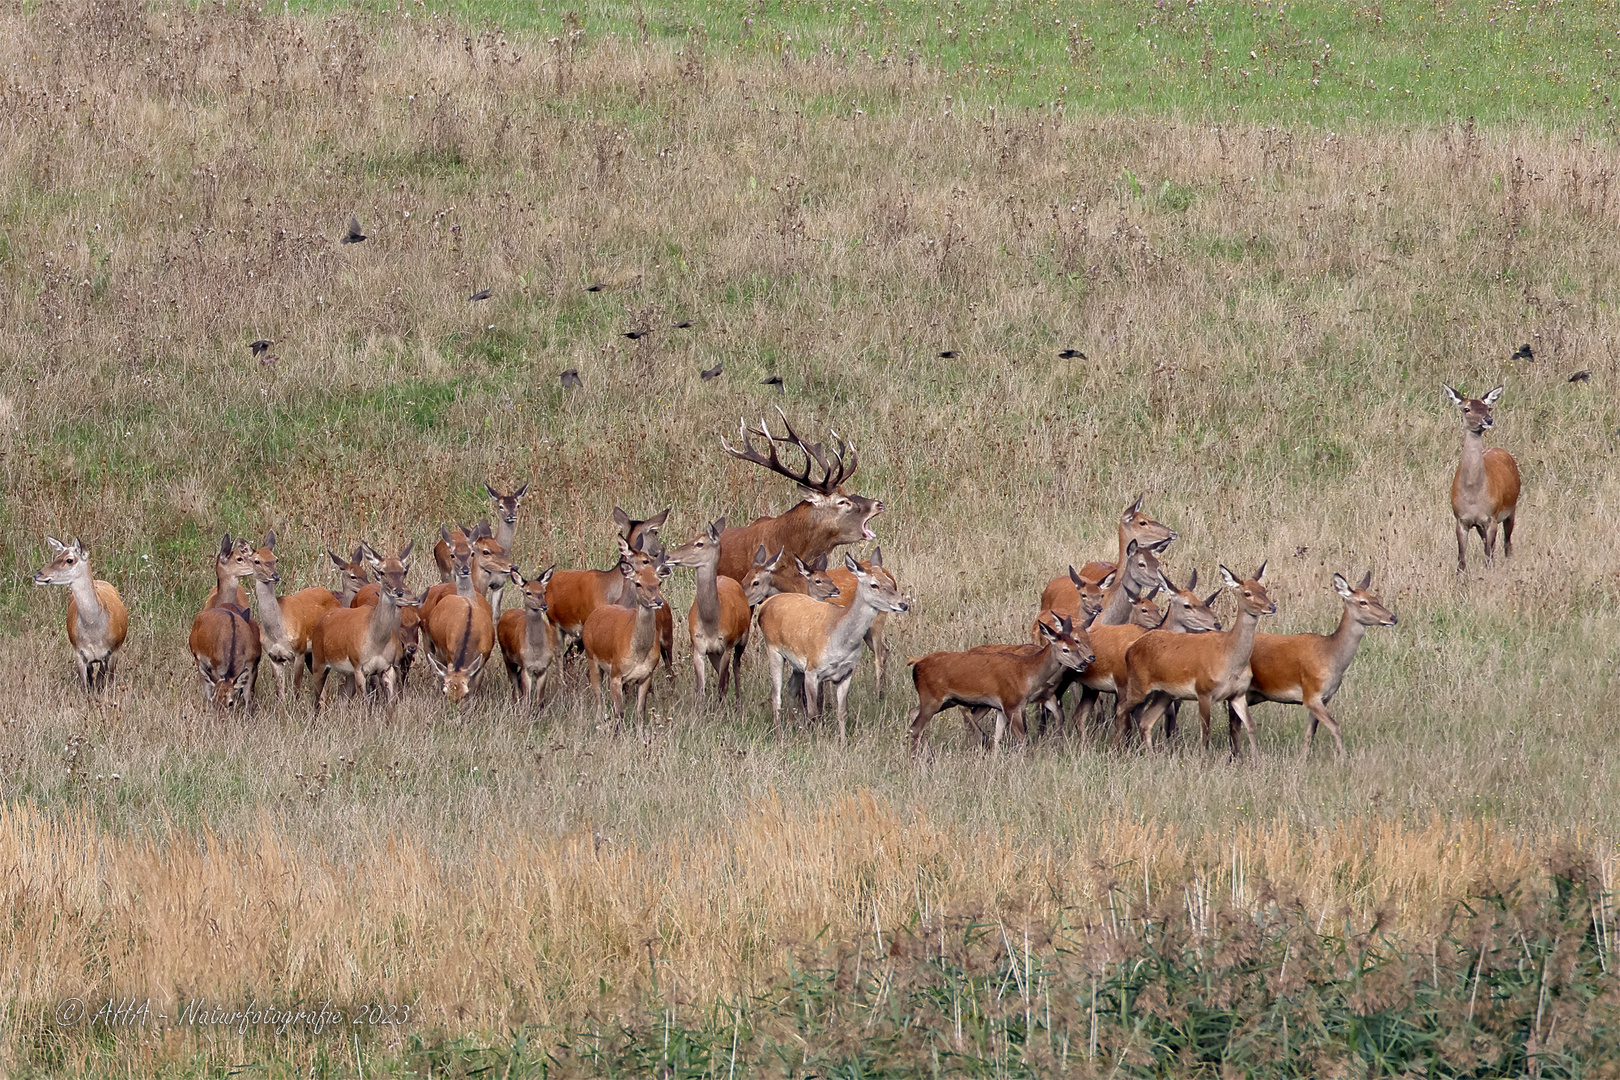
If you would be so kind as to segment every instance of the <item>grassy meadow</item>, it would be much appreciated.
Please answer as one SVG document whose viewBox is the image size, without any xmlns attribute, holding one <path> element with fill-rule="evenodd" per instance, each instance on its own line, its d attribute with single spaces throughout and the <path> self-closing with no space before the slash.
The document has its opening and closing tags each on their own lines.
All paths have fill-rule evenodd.
<svg viewBox="0 0 1620 1080">
<path fill-rule="evenodd" d="M 0 11 L 0 657 L 12 675 L 0 759 L 0 973 L 6 1074 L 217 1075 L 252 1064 L 268 1075 L 1348 1075 L 1593 1075 L 1620 1024 L 1610 948 L 1620 774 L 1610 739 L 1617 657 L 1616 295 L 1620 168 L 1606 88 L 1618 17 L 1610 4 L 1364 4 L 1316 15 L 1302 5 L 1065 5 L 926 5 L 427 10 L 197 8 L 117 2 L 15 4 Z M 750 647 L 741 705 L 699 706 L 680 630 L 676 681 L 655 683 L 653 724 L 637 736 L 604 725 L 576 663 L 565 691 L 538 716 L 513 710 L 499 669 L 460 713 L 447 711 L 420 664 L 397 713 L 276 703 L 268 670 L 251 716 L 205 712 L 185 642 L 221 534 L 277 532 L 285 589 L 336 582 L 325 551 L 416 542 L 418 589 L 439 524 L 485 513 L 480 484 L 530 484 L 513 556 L 524 569 L 611 565 L 615 503 L 639 517 L 673 506 L 666 541 L 790 506 L 790 484 L 721 453 L 720 437 L 778 406 L 812 439 L 833 427 L 861 452 L 853 489 L 885 500 L 877 537 L 914 610 L 889 622 L 894 662 L 881 698 L 862 664 L 847 748 L 820 731 L 772 737 L 762 649 Z M 1304 754 L 1303 709 L 1256 706 L 1262 757 L 1233 764 L 1184 720 L 1177 750 L 1151 756 L 1051 738 L 997 757 L 964 748 L 954 715 L 936 719 L 924 760 L 907 755 L 908 655 L 1025 637 L 1042 585 L 1069 564 L 1112 555 L 1118 511 L 1143 491 L 1146 511 L 1182 534 L 1165 558 L 1176 579 L 1269 561 L 1274 632 L 1329 631 L 1340 614 L 1330 575 L 1367 572 L 1401 625 L 1370 631 L 1334 705 L 1350 752 Z M 1525 481 L 1515 558 L 1457 573 L 1448 493 L 1461 435 L 1441 382 L 1474 396 L 1505 382 L 1490 441 L 1515 453 Z M 59 592 L 32 586 L 49 535 L 78 535 L 133 611 L 113 707 L 90 706 L 75 687 Z M 146 999 L 410 1005 L 410 1022 L 318 1033 L 56 1023 L 61 1000 Z M 1235 79 L 1198 63 L 1206 42 L 1275 61 Z M 1378 109 L 1347 60 L 1413 92 Z M 1318 89 L 1286 88 L 1306 75 L 1319 36 L 1336 42 Z M 683 615 L 692 586 L 678 573 L 667 590 Z M 1467 68 L 1503 93 L 1457 89 Z M 370 239 L 337 245 L 351 214 Z"/>
</svg>

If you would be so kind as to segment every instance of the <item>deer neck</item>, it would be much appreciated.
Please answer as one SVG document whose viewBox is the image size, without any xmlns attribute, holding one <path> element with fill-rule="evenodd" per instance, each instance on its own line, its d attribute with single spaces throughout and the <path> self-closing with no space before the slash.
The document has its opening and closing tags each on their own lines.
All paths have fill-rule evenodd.
<svg viewBox="0 0 1620 1080">
<path fill-rule="evenodd" d="M 215 603 L 217 607 L 235 603 L 238 579 L 228 572 L 224 563 L 216 560 L 216 582 Z"/>
<path fill-rule="evenodd" d="M 254 592 L 258 606 L 259 620 L 264 631 L 269 639 L 278 643 L 287 640 L 285 624 L 280 604 L 272 584 L 263 581 L 254 576 Z"/>
<path fill-rule="evenodd" d="M 382 586 L 378 603 L 375 607 L 368 625 L 365 655 L 371 657 L 386 654 L 397 637 L 400 623 L 400 610 L 390 589 Z"/>
<path fill-rule="evenodd" d="M 783 549 L 786 557 L 797 555 L 808 563 L 828 553 L 836 546 L 836 530 L 831 523 L 820 519 L 817 507 L 808 501 L 801 501 L 785 513 L 771 520 L 769 534 L 772 541 L 766 545 L 770 550 Z"/>
<path fill-rule="evenodd" d="M 1125 587 L 1123 570 L 1117 572 L 1115 581 L 1104 593 L 1102 609 L 1093 621 L 1093 625 L 1100 626 L 1120 625 L 1128 622 L 1131 611 L 1131 601 Z M 1121 567 L 1125 564 L 1122 558 Z"/>
<path fill-rule="evenodd" d="M 1483 484 L 1485 473 L 1483 461 L 1485 449 L 1483 433 L 1464 429 L 1459 474 L 1463 486 L 1472 488 Z"/>
<path fill-rule="evenodd" d="M 108 612 L 102 606 L 94 586 L 94 579 L 87 563 L 80 561 L 79 570 L 69 583 L 69 589 L 76 603 L 78 623 L 82 634 L 94 634 L 105 629 L 109 622 Z"/>
<path fill-rule="evenodd" d="M 1232 629 L 1226 633 L 1225 665 L 1229 674 L 1235 674 L 1249 665 L 1259 620 L 1259 616 L 1241 608 Z"/>
<path fill-rule="evenodd" d="M 633 627 L 630 649 L 632 656 L 643 656 L 658 648 L 658 638 L 655 609 L 645 604 L 637 603 L 636 617 Z"/>
<path fill-rule="evenodd" d="M 865 581 L 858 581 L 854 599 L 832 628 L 824 655 L 842 655 L 859 649 L 879 610 L 875 605 L 876 593 Z"/>
<path fill-rule="evenodd" d="M 695 605 L 700 623 L 706 633 L 712 634 L 718 631 L 720 618 L 720 603 L 718 595 L 718 560 L 698 566 L 695 570 Z"/>
<path fill-rule="evenodd" d="M 497 514 L 493 537 L 495 541 L 509 557 L 513 551 L 512 546 L 515 534 L 515 522 L 508 523 L 503 516 Z"/>
<path fill-rule="evenodd" d="M 546 651 L 550 642 L 549 618 L 545 611 L 524 607 L 525 642 L 527 651 L 532 655 Z"/>
<path fill-rule="evenodd" d="M 1339 625 L 1333 633 L 1327 637 L 1330 646 L 1329 654 L 1334 671 L 1335 683 L 1351 663 L 1367 630 L 1367 626 L 1353 617 L 1350 607 L 1345 605 Z"/>
<path fill-rule="evenodd" d="M 475 566 L 473 574 L 467 577 L 458 577 L 454 579 L 457 595 L 470 601 L 476 598 L 481 594 L 482 590 L 477 580 L 477 571 Z"/>
</svg>

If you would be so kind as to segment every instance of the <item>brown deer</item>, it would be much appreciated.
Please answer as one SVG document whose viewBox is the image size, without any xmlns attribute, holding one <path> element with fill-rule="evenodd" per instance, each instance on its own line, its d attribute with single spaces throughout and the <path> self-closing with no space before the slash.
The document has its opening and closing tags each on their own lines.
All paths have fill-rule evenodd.
<svg viewBox="0 0 1620 1080">
<path fill-rule="evenodd" d="M 722 537 L 722 553 L 718 573 L 741 582 L 751 573 L 750 556 L 760 545 L 812 563 L 817 557 L 830 554 L 838 546 L 875 537 L 869 521 L 885 508 L 881 501 L 845 492 L 842 486 L 855 472 L 859 463 L 855 447 L 834 435 L 831 448 L 805 442 L 792 428 L 779 408 L 786 436 L 773 435 L 762 418 L 758 431 L 739 425 L 742 449 L 734 448 L 722 438 L 723 450 L 735 458 L 757 464 L 793 481 L 805 492 L 805 498 L 785 513 L 726 530 Z M 804 457 L 804 468 L 796 472 L 784 465 L 777 453 L 777 445 L 795 447 Z M 764 438 L 764 453 L 755 448 L 753 440 L 756 435 Z M 794 587 L 794 579 L 788 578 L 782 583 L 784 592 Z M 821 475 L 812 478 L 818 467 Z"/>
<path fill-rule="evenodd" d="M 493 538 L 503 551 L 508 553 L 512 552 L 519 512 L 528 484 L 524 484 L 509 494 L 501 494 L 493 485 L 485 483 L 485 490 L 491 499 L 495 510 L 495 523 Z"/>
<path fill-rule="evenodd" d="M 1338 689 L 1369 626 L 1397 626 L 1397 617 L 1370 591 L 1371 575 L 1370 571 L 1354 589 L 1342 575 L 1333 575 L 1332 586 L 1345 605 L 1337 630 L 1330 635 L 1307 634 L 1283 635 L 1256 633 L 1250 660 L 1251 680 L 1246 703 L 1272 702 L 1305 705 L 1309 714 L 1307 754 L 1320 724 L 1326 724 L 1333 736 L 1341 759 L 1346 754 L 1339 727 L 1326 707 Z M 1229 718 L 1232 739 L 1236 741 L 1236 713 Z"/>
<path fill-rule="evenodd" d="M 591 686 L 596 689 L 599 709 L 605 704 L 602 695 L 604 678 L 612 695 L 614 720 L 623 722 L 625 686 L 635 686 L 637 693 L 636 711 L 638 732 L 646 716 L 646 704 L 652 676 L 661 657 L 656 612 L 666 605 L 661 589 L 665 561 L 661 555 L 650 565 L 637 565 L 630 546 L 621 538 L 620 572 L 628 584 L 636 606 L 632 609 L 608 603 L 596 608 L 585 621 L 581 637 L 588 660 Z"/>
<path fill-rule="evenodd" d="M 580 642 L 584 624 L 592 612 L 602 605 L 634 606 L 633 590 L 624 571 L 625 558 L 647 565 L 654 563 L 658 531 L 667 520 L 669 509 L 642 521 L 630 520 L 622 509 L 614 507 L 614 519 L 620 530 L 621 552 L 627 547 L 631 555 L 621 555 L 619 563 L 609 570 L 558 570 L 554 574 L 546 596 L 549 617 L 557 628 L 565 650 Z M 672 655 L 673 637 L 673 620 L 670 614 L 667 646 L 662 621 L 659 626 L 661 653 L 667 657 Z M 666 668 L 673 662 L 666 658 Z"/>
<path fill-rule="evenodd" d="M 128 627 L 128 613 L 116 588 L 107 581 L 94 578 L 84 546 L 76 536 L 69 545 L 47 536 L 46 541 L 54 553 L 53 559 L 34 575 L 34 585 L 64 585 L 69 588 L 66 627 L 81 682 L 87 694 L 98 695 L 104 700 L 110 692 L 116 667 L 117 651 L 124 643 Z"/>
<path fill-rule="evenodd" d="M 494 627 L 487 602 L 471 590 L 470 557 L 459 552 L 455 558 L 458 593 L 442 598 L 424 621 L 429 640 L 425 655 L 440 679 L 442 692 L 452 705 L 458 706 L 474 692 L 477 678 L 483 669 L 494 646 Z"/>
<path fill-rule="evenodd" d="M 756 609 L 769 597 L 786 593 L 801 593 L 819 601 L 825 601 L 839 595 L 839 589 L 825 574 L 812 571 L 796 558 L 797 572 L 804 580 L 799 588 L 793 588 L 790 580 L 782 575 L 781 570 L 785 554 L 779 549 L 773 557 L 762 544 L 756 551 L 749 574 L 742 582 L 747 600 L 751 609 Z"/>
<path fill-rule="evenodd" d="M 1086 564 L 1090 567 L 1109 566 L 1098 578 L 1087 578 L 1072 566 L 1068 568 L 1072 590 L 1060 591 L 1049 585 L 1042 595 L 1043 608 L 1031 626 L 1032 639 L 1037 646 L 1045 641 L 1041 626 L 1048 615 L 1063 616 L 1082 628 L 1089 627 L 1102 610 L 1106 591 L 1112 584 L 1117 572 L 1110 564 Z M 1058 606 L 1044 606 L 1050 603 Z"/>
<path fill-rule="evenodd" d="M 910 715 L 910 742 L 915 754 L 930 720 L 943 708 L 959 704 L 968 710 L 990 708 L 998 712 L 991 746 L 997 749 L 1009 722 L 1020 740 L 1028 742 L 1023 718 L 1024 706 L 1050 692 L 1061 672 L 1081 672 L 1094 658 L 1085 631 L 1076 627 L 1066 616 L 1055 616 L 1051 625 L 1044 621 L 1039 624 L 1043 645 L 992 646 L 960 652 L 936 652 L 910 661 L 920 702 Z"/>
<path fill-rule="evenodd" d="M 356 694 L 365 695 L 370 677 L 379 677 L 391 707 L 397 696 L 397 669 L 403 651 L 400 636 L 400 610 L 421 603 L 406 589 L 413 543 L 407 542 L 397 556 L 383 557 L 364 544 L 361 551 L 371 569 L 376 572 L 381 586 L 378 604 L 330 610 L 318 623 L 311 641 L 311 666 L 315 712 L 319 714 L 328 673 L 335 670 L 341 677 L 352 677 Z"/>
<path fill-rule="evenodd" d="M 1448 399 L 1460 409 L 1463 431 L 1461 458 L 1453 479 L 1451 498 L 1458 548 L 1458 572 L 1465 571 L 1469 530 L 1478 531 L 1487 561 L 1493 561 L 1498 525 L 1502 528 L 1505 555 L 1512 557 L 1512 540 L 1521 485 L 1519 469 L 1512 455 L 1500 447 L 1484 448 L 1483 433 L 1494 426 L 1492 408 L 1504 391 L 1500 385 L 1480 399 L 1463 399 L 1447 384 L 1443 388 Z"/>
<path fill-rule="evenodd" d="M 824 686 L 834 689 L 841 741 L 847 741 L 846 701 L 851 680 L 866 634 L 878 613 L 909 611 L 909 603 L 900 595 L 892 577 L 872 575 L 846 553 L 845 566 L 856 579 L 855 595 L 848 608 L 814 600 L 804 594 L 784 593 L 769 598 L 759 607 L 759 628 L 766 645 L 773 682 L 773 718 L 779 737 L 783 732 L 781 717 L 782 664 L 784 660 L 804 675 L 806 707 L 810 721 L 819 719 Z"/>
<path fill-rule="evenodd" d="M 295 692 L 300 688 L 304 665 L 309 662 L 310 640 L 315 627 L 324 615 L 338 606 L 332 591 L 322 588 L 308 588 L 278 598 L 274 588 L 280 581 L 275 545 L 276 535 L 272 530 L 266 533 L 263 545 L 250 553 L 255 597 L 258 606 L 262 651 L 269 660 L 276 678 L 278 698 L 285 701 L 289 687 Z"/>
<path fill-rule="evenodd" d="M 239 608 L 246 612 L 248 608 L 248 594 L 240 585 L 241 579 L 251 577 L 253 573 L 252 549 L 246 540 L 233 541 L 229 533 L 225 533 L 222 537 L 220 548 L 215 559 L 216 583 L 207 596 L 203 607 L 207 608 L 229 604 Z"/>
<path fill-rule="evenodd" d="M 519 587 L 523 607 L 503 612 L 497 624 L 497 635 L 516 701 L 524 707 L 537 698 L 537 707 L 543 708 L 546 702 L 551 666 L 560 656 L 560 640 L 557 630 L 547 617 L 546 590 L 555 568 L 548 568 L 536 578 L 525 579 L 517 567 L 511 570 L 512 581 Z"/>
<path fill-rule="evenodd" d="M 1197 634 L 1176 634 L 1161 630 L 1149 631 L 1126 649 L 1124 693 L 1117 693 L 1115 743 L 1120 744 L 1130 721 L 1140 708 L 1140 728 L 1148 748 L 1152 747 L 1154 726 L 1171 702 L 1197 699 L 1207 748 L 1211 710 L 1216 702 L 1230 701 L 1248 736 L 1252 753 L 1259 753 L 1245 699 L 1251 680 L 1249 664 L 1259 618 L 1277 611 L 1263 586 L 1264 562 L 1250 579 L 1240 581 L 1224 566 L 1219 567 L 1224 583 L 1238 593 L 1239 613 L 1232 630 Z M 1238 752 L 1235 740 L 1231 748 L 1234 758 Z"/>
<path fill-rule="evenodd" d="M 1056 611 L 1073 616 L 1081 608 L 1077 594 L 1085 590 L 1085 581 L 1100 581 L 1110 571 L 1115 571 L 1126 564 L 1128 545 L 1134 541 L 1139 547 L 1156 554 L 1160 553 L 1177 538 L 1177 533 L 1141 512 L 1143 496 L 1139 494 L 1135 501 L 1124 510 L 1117 525 L 1118 554 L 1116 563 L 1093 561 L 1077 572 L 1070 566 L 1070 575 L 1053 578 L 1042 592 L 1040 611 Z M 1121 596 L 1117 600 L 1110 598 L 1116 605 L 1099 625 L 1122 625 L 1129 617 L 1129 598 Z M 1147 588 L 1152 583 L 1138 584 L 1137 592 Z"/>
<path fill-rule="evenodd" d="M 692 541 L 669 552 L 667 557 L 669 564 L 694 570 L 695 598 L 689 612 L 688 625 L 699 701 L 704 698 L 706 690 L 706 661 L 715 668 L 718 679 L 717 701 L 723 702 L 735 668 L 740 666 L 749 637 L 752 613 L 744 587 L 737 580 L 719 575 L 720 543 L 726 519 L 722 517 L 710 524 Z M 740 680 L 736 685 L 736 698 L 741 699 Z"/>
<path fill-rule="evenodd" d="M 248 616 L 246 610 L 233 604 L 206 607 L 195 617 L 188 643 L 201 679 L 203 698 L 221 710 L 227 710 L 238 704 L 250 704 L 261 652 L 260 629 Z"/>
<path fill-rule="evenodd" d="M 342 584 L 340 590 L 333 593 L 340 607 L 352 606 L 353 599 L 370 581 L 369 570 L 364 561 L 364 544 L 356 547 L 351 558 L 347 560 L 328 549 L 327 554 L 340 573 Z"/>
</svg>

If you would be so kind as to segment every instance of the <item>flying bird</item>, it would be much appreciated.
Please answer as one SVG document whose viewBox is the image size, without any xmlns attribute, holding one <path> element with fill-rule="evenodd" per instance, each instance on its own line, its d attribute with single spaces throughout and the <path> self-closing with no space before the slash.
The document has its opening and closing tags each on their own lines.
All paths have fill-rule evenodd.
<svg viewBox="0 0 1620 1080">
<path fill-rule="evenodd" d="M 484 288 L 473 293 L 468 299 L 472 302 L 482 301 L 489 299 L 491 295 L 491 288 Z"/>
<path fill-rule="evenodd" d="M 346 245 L 365 241 L 367 237 L 362 231 L 357 218 L 351 217 L 346 235 L 339 240 L 340 244 Z"/>
<path fill-rule="evenodd" d="M 673 328 L 680 329 L 684 329 L 691 328 L 694 324 L 690 321 L 680 321 L 673 324 Z"/>
<path fill-rule="evenodd" d="M 633 340 L 638 340 L 646 335 L 646 331 L 636 331 L 632 330 L 624 333 L 623 336 L 628 339 Z"/>
<path fill-rule="evenodd" d="M 700 370 L 700 376 L 703 381 L 710 381 L 720 376 L 723 371 L 723 360 L 711 368 Z M 779 386 L 780 379 L 775 380 Z"/>
<path fill-rule="evenodd" d="M 584 384 L 579 375 L 576 369 L 569 368 L 560 373 L 560 377 L 561 383 L 564 388 L 583 388 Z"/>
<path fill-rule="evenodd" d="M 781 393 L 785 393 L 784 381 L 780 375 L 773 375 L 761 380 L 761 385 L 765 385 L 775 387 Z"/>
<path fill-rule="evenodd" d="M 263 356 L 274 342 L 268 339 L 259 339 L 250 343 L 250 347 L 253 356 L 257 358 Z"/>
<path fill-rule="evenodd" d="M 1524 342 L 1513 354 L 1511 359 L 1515 361 L 1522 360 L 1528 362 L 1534 362 L 1535 359 L 1531 344 Z"/>
<path fill-rule="evenodd" d="M 594 293 L 602 291 L 607 287 L 601 283 L 594 283 L 585 287 L 585 291 Z"/>
<path fill-rule="evenodd" d="M 1058 354 L 1059 358 L 1066 359 L 1077 359 L 1084 360 L 1088 359 L 1084 353 L 1078 350 L 1070 348 L 1062 349 Z"/>
<path fill-rule="evenodd" d="M 1584 369 L 1573 373 L 1568 377 L 1568 382 L 1573 383 L 1585 383 L 1590 381 L 1591 375 L 1590 370 Z"/>
<path fill-rule="evenodd" d="M 958 352 L 955 350 L 946 350 L 938 353 L 938 358 L 945 359 L 952 359 L 958 357 Z"/>
</svg>

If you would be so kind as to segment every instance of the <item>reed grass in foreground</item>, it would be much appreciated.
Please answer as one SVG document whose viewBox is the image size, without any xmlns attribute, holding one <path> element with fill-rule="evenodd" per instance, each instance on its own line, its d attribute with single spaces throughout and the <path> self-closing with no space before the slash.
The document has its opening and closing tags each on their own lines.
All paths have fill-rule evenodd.
<svg viewBox="0 0 1620 1080">
<path fill-rule="evenodd" d="M 950 103 L 931 72 L 826 55 L 788 67 L 655 43 L 509 39 L 433 19 L 48 5 L 0 13 L 0 70 L 11 72 L 0 133 L 0 474 L 0 669 L 10 672 L 0 762 L 6 1068 L 139 1073 L 276 1059 L 284 1071 L 358 1071 L 353 1044 L 50 1027 L 64 995 L 409 1001 L 422 1028 L 361 1032 L 365 1071 L 538 1061 L 519 1038 L 571 1046 L 560 1069 L 662 1071 L 683 1044 L 708 1067 L 819 1071 L 856 1061 L 856 1035 L 942 1068 L 1196 1071 L 1227 1032 L 1254 1032 L 1254 1055 L 1371 1056 L 1353 1017 L 1390 1016 L 1389 1068 L 1408 1068 L 1469 997 L 1485 1070 L 1530 1069 L 1531 1053 L 1580 1054 L 1606 1031 L 1608 909 L 1540 903 L 1564 880 L 1610 886 L 1620 786 L 1609 739 L 1616 641 L 1614 403 L 1615 151 L 1582 135 L 1452 126 L 1342 135 Z M 1277 630 L 1328 629 L 1339 613 L 1328 576 L 1368 568 L 1402 625 L 1370 634 L 1335 706 L 1349 759 L 1301 758 L 1301 710 L 1260 706 L 1262 760 L 1233 768 L 1221 748 L 1146 757 L 1056 741 L 998 759 L 960 750 L 944 721 L 931 759 L 904 755 L 905 677 L 880 700 L 861 671 L 850 747 L 810 734 L 770 739 L 756 645 L 738 709 L 700 710 L 686 681 L 658 688 L 646 739 L 609 733 L 575 680 L 538 720 L 505 707 L 498 672 L 473 707 L 449 716 L 418 677 L 393 718 L 340 705 L 315 725 L 302 704 L 224 720 L 201 712 L 183 644 L 219 533 L 277 528 L 285 585 L 329 584 L 323 549 L 429 540 L 440 521 L 480 513 L 479 482 L 533 481 L 515 553 L 525 570 L 608 560 L 611 507 L 675 510 L 667 537 L 785 506 L 784 485 L 719 454 L 718 435 L 779 403 L 809 432 L 833 425 L 862 449 L 857 488 L 886 500 L 879 537 L 915 611 L 891 623 L 897 655 L 1024 637 L 1041 584 L 1069 563 L 1109 553 L 1118 509 L 1146 489 L 1152 514 L 1179 530 L 1172 571 L 1272 560 Z M 1439 382 L 1472 392 L 1508 380 L 1492 441 L 1514 451 L 1527 479 L 1516 559 L 1456 576 L 1446 493 L 1459 435 Z M 58 597 L 27 585 L 42 535 L 78 532 L 135 616 L 114 709 L 88 709 L 72 687 Z M 1402 1000 L 1359 997 L 1342 942 L 1386 950 Z M 1168 986 L 1208 979 L 1236 996 L 1162 1017 L 1136 960 Z M 1232 964 L 1187 944 L 1235 940 L 1298 999 L 1225 977 Z M 1503 916 L 1444 916 L 1469 895 L 1526 897 Z M 501 1059 L 432 1057 L 443 1050 L 500 1040 Z M 353 213 L 372 239 L 335 243 Z M 1538 342 L 1534 366 L 1506 359 L 1525 340 Z M 274 337 L 273 365 L 246 349 Z"/>
</svg>

